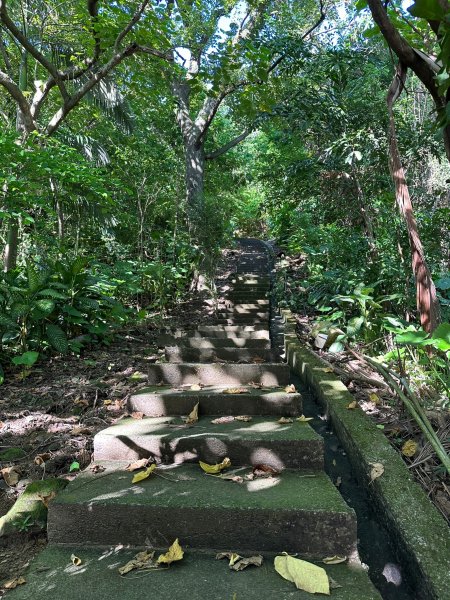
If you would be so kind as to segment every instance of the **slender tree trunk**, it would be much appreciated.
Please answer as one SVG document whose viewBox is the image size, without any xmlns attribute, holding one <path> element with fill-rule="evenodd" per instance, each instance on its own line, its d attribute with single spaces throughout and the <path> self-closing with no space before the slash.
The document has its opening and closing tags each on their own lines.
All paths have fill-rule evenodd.
<svg viewBox="0 0 450 600">
<path fill-rule="evenodd" d="M 422 244 L 413 210 L 413 208 L 397 143 L 393 106 L 395 101 L 401 93 L 406 77 L 406 68 L 400 63 L 388 92 L 387 99 L 390 127 L 390 140 L 389 147 L 391 172 L 395 187 L 397 204 L 406 224 L 410 245 L 413 271 L 416 283 L 416 301 L 422 327 L 426 332 L 432 332 L 440 322 L 440 309 L 435 286 L 429 269 L 426 262 Z"/>
<path fill-rule="evenodd" d="M 363 221 L 372 262 L 375 262 L 378 256 L 375 239 L 373 224 L 369 209 L 366 205 L 364 194 L 359 179 L 357 171 L 354 165 L 352 163 L 352 177 L 355 184 L 360 211 Z"/>
<path fill-rule="evenodd" d="M 186 199 L 189 212 L 192 217 L 199 216 L 203 207 L 203 203 L 205 164 L 205 156 L 203 146 L 197 148 L 192 142 L 185 145 L 186 191 Z"/>
<path fill-rule="evenodd" d="M 19 234 L 19 224 L 17 218 L 13 218 L 10 222 L 7 234 L 7 238 L 5 247 L 3 260 L 4 266 L 4 271 L 8 272 L 16 267 L 17 261 L 18 244 Z"/>
</svg>

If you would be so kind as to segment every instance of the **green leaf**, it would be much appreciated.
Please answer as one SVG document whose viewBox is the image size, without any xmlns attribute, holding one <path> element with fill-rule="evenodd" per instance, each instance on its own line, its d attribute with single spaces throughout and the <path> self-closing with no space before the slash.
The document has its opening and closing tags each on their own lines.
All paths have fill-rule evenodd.
<svg viewBox="0 0 450 600">
<path fill-rule="evenodd" d="M 419 18 L 423 18 L 429 20 L 443 20 L 445 16 L 445 12 L 440 4 L 438 0 L 416 0 L 412 6 L 408 8 L 408 12 L 412 15 Z"/>
<path fill-rule="evenodd" d="M 442 351 L 446 351 L 450 349 L 450 323 L 442 323 L 436 328 L 431 337 L 431 339 L 435 342 L 433 345 Z"/>
<path fill-rule="evenodd" d="M 39 299 L 34 303 L 37 308 L 46 316 L 50 314 L 54 310 L 55 306 L 55 304 L 52 300 L 48 299 Z"/>
<path fill-rule="evenodd" d="M 423 345 L 423 342 L 427 339 L 428 335 L 424 330 L 420 330 L 418 331 L 406 331 L 397 335 L 395 338 L 395 342 L 402 344 Z"/>
<path fill-rule="evenodd" d="M 48 323 L 46 327 L 46 331 L 48 340 L 52 347 L 58 352 L 63 354 L 67 352 L 69 347 L 67 337 L 65 333 L 59 326 L 52 323 Z"/>
<path fill-rule="evenodd" d="M 3 384 L 4 380 L 4 371 L 2 366 L 0 364 L 0 385 Z"/>
<path fill-rule="evenodd" d="M 79 462 L 75 461 L 73 462 L 72 462 L 69 468 L 69 472 L 71 472 L 75 471 L 80 470 L 80 466 Z"/>
<path fill-rule="evenodd" d="M 16 365 L 21 365 L 25 366 L 30 367 L 37 361 L 39 356 L 39 352 L 33 351 L 27 351 L 20 356 L 14 357 L 11 361 Z"/>
</svg>

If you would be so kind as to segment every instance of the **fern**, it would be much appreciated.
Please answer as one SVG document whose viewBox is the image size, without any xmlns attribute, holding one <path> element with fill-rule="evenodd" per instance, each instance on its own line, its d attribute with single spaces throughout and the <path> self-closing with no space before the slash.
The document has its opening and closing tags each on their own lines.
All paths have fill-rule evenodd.
<svg viewBox="0 0 450 600">
<path fill-rule="evenodd" d="M 68 342 L 67 337 L 64 331 L 57 325 L 51 323 L 46 325 L 46 332 L 48 341 L 53 348 L 58 352 L 64 354 L 68 352 L 69 346 Z"/>
</svg>

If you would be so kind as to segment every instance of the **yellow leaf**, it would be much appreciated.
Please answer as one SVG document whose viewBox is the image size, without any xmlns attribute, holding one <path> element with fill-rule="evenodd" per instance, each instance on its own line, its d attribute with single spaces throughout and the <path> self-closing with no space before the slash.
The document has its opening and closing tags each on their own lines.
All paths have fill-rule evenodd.
<svg viewBox="0 0 450 600">
<path fill-rule="evenodd" d="M 374 403 L 376 405 L 380 404 L 380 400 L 379 396 L 375 393 L 370 393 L 369 396 L 370 401 Z"/>
<path fill-rule="evenodd" d="M 143 471 L 139 472 L 135 474 L 132 480 L 132 484 L 137 483 L 146 479 L 151 475 L 154 470 L 155 470 L 156 466 L 154 463 L 147 468 Z"/>
<path fill-rule="evenodd" d="M 186 424 L 193 424 L 197 422 L 198 422 L 198 415 L 199 403 L 197 403 L 194 407 L 189 415 L 186 420 Z"/>
<path fill-rule="evenodd" d="M 125 468 L 125 470 L 132 472 L 141 468 L 147 467 L 149 460 L 148 458 L 144 458 L 129 464 Z"/>
<path fill-rule="evenodd" d="M 407 440 L 403 445 L 401 451 L 403 455 L 407 457 L 411 457 L 415 455 L 417 451 L 417 444 L 416 442 L 412 440 Z"/>
<path fill-rule="evenodd" d="M 78 567 L 79 566 L 82 564 L 82 560 L 77 556 L 74 554 L 72 554 L 70 558 L 73 565 Z"/>
<path fill-rule="evenodd" d="M 247 392 L 246 388 L 239 387 L 237 388 L 231 388 L 224 390 L 224 393 L 231 394 L 242 394 Z"/>
<path fill-rule="evenodd" d="M 275 570 L 284 578 L 294 583 L 297 588 L 312 594 L 321 594 L 330 595 L 330 590 L 328 577 L 324 569 L 318 566 L 302 560 L 286 555 L 275 557 L 274 564 Z"/>
<path fill-rule="evenodd" d="M 252 417 L 247 415 L 237 415 L 239 416 L 235 416 L 234 419 L 235 420 L 243 422 L 248 422 L 252 420 Z"/>
<path fill-rule="evenodd" d="M 295 385 L 292 384 L 285 387 L 285 392 L 289 394 L 290 393 L 296 393 L 297 389 L 296 391 Z"/>
<path fill-rule="evenodd" d="M 296 419 L 296 421 L 301 422 L 307 422 L 313 420 L 313 418 L 311 417 L 306 417 L 303 415 L 302 415 Z"/>
<path fill-rule="evenodd" d="M 280 424 L 286 424 L 293 423 L 293 419 L 291 418 L 281 417 L 277 422 Z"/>
<path fill-rule="evenodd" d="M 358 408 L 358 402 L 355 400 L 348 404 L 347 409 L 354 409 Z"/>
<path fill-rule="evenodd" d="M 171 564 L 172 562 L 181 560 L 183 558 L 184 552 L 181 546 L 180 547 L 178 537 L 173 543 L 165 554 L 161 554 L 158 559 L 157 563 Z"/>
<path fill-rule="evenodd" d="M 336 555 L 329 557 L 325 557 L 322 562 L 329 565 L 335 564 L 339 564 L 344 562 L 348 559 L 347 558 L 346 556 L 341 556 Z"/>
<path fill-rule="evenodd" d="M 190 390 L 193 391 L 200 391 L 202 388 L 203 387 L 199 384 L 193 384 L 190 386 Z"/>
<path fill-rule="evenodd" d="M 326 373 L 332 373 L 335 371 L 331 368 L 329 367 L 322 370 Z"/>
<path fill-rule="evenodd" d="M 369 463 L 372 468 L 370 474 L 370 476 L 371 482 L 380 477 L 384 472 L 384 465 L 381 463 Z"/>
<path fill-rule="evenodd" d="M 227 456 L 221 463 L 213 465 L 210 465 L 204 462 L 200 461 L 199 460 L 199 464 L 203 471 L 204 471 L 209 474 L 217 474 L 221 472 L 222 470 L 231 466 L 231 461 Z"/>
</svg>

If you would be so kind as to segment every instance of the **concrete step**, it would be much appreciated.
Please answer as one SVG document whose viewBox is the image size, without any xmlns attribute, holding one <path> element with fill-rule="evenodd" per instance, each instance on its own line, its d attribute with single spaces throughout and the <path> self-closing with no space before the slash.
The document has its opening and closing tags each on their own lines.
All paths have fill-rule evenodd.
<svg viewBox="0 0 450 600">
<path fill-rule="evenodd" d="M 173 416 L 189 414 L 197 403 L 199 404 L 199 415 L 249 415 L 298 416 L 302 412 L 302 399 L 299 393 L 286 393 L 283 388 L 276 388 L 260 389 L 246 386 L 246 392 L 238 394 L 226 393 L 227 389 L 234 387 L 212 386 L 206 386 L 199 391 L 187 389 L 181 390 L 166 386 L 146 386 L 128 398 L 128 411 L 133 412 L 141 412 L 147 416 Z"/>
<path fill-rule="evenodd" d="M 165 364 L 150 364 L 147 369 L 147 381 L 150 386 L 160 383 L 178 386 L 185 384 L 195 384 L 228 386 L 245 385 L 253 382 L 267 386 L 277 386 L 288 385 L 290 377 L 289 365 L 281 363 L 241 364 L 207 363 L 190 363 L 174 364 L 169 363 Z"/>
<path fill-rule="evenodd" d="M 252 303 L 256 301 L 261 300 L 268 299 L 268 292 L 250 291 L 230 291 L 223 295 L 227 299 L 235 302 L 248 303 Z"/>
<path fill-rule="evenodd" d="M 323 470 L 323 439 L 306 423 L 279 424 L 276 417 L 254 417 L 248 422 L 235 421 L 224 424 L 213 424 L 210 417 L 203 417 L 193 425 L 186 425 L 180 417 L 161 417 L 138 420 L 134 419 L 123 419 L 119 423 L 100 432 L 94 438 L 94 460 L 126 460 L 133 462 L 142 458 L 151 458 L 158 464 L 179 464 L 201 460 L 210 464 L 216 464 L 229 457 L 233 466 L 268 465 L 279 471 L 285 468 Z"/>
<path fill-rule="evenodd" d="M 217 326 L 202 326 L 196 330 L 187 333 L 188 336 L 192 338 L 201 338 L 205 337 L 210 338 L 214 337 L 219 338 L 253 339 L 266 340 L 270 339 L 268 328 L 256 330 L 257 331 L 242 331 L 242 327 L 239 327 L 239 330 L 229 331 L 221 329 L 223 325 Z M 209 329 L 205 329 L 205 327 L 209 327 Z"/>
<path fill-rule="evenodd" d="M 269 328 L 269 319 L 267 318 L 263 319 L 255 318 L 247 316 L 248 317 L 236 317 L 238 318 L 230 317 L 220 317 L 215 319 L 214 322 L 215 325 L 240 325 L 238 326 L 247 325 L 263 325 Z"/>
<path fill-rule="evenodd" d="M 217 312 L 216 314 L 218 318 L 226 319 L 231 318 L 235 319 L 236 321 L 240 320 L 251 319 L 269 319 L 270 315 L 269 311 L 253 310 L 246 310 L 248 311 L 241 310 L 229 309 L 225 309 Z"/>
<path fill-rule="evenodd" d="M 254 349 L 227 347 L 214 349 L 210 348 L 190 348 L 183 346 L 169 346 L 165 348 L 165 356 L 167 361 L 172 363 L 195 362 L 217 362 L 215 361 L 246 362 L 278 362 L 274 354 L 271 350 L 261 349 Z"/>
<path fill-rule="evenodd" d="M 232 292 L 246 293 L 249 292 L 253 293 L 256 292 L 261 292 L 265 293 L 270 291 L 270 285 L 254 284 L 255 285 L 247 284 L 225 284 L 217 288 L 219 293 Z"/>
<path fill-rule="evenodd" d="M 228 333 L 241 334 L 239 333 L 255 332 L 264 331 L 268 330 L 268 322 L 252 325 L 240 324 L 242 325 L 202 325 L 198 326 L 196 331 L 207 334 L 211 332 L 215 332 L 220 331 Z"/>
<path fill-rule="evenodd" d="M 233 309 L 236 310 L 262 310 L 260 309 L 268 310 L 270 304 L 270 300 L 266 299 L 260 299 L 254 302 L 233 302 L 233 301 L 225 299 L 219 302 L 219 307 L 224 307 L 225 310 Z M 219 309 L 222 310 L 222 308 Z"/>
<path fill-rule="evenodd" d="M 100 461 L 99 465 L 105 468 L 99 477 L 89 469 L 81 474 L 50 503 L 48 515 L 48 539 L 50 544 L 116 545 L 146 546 L 148 539 L 153 546 L 165 546 L 177 537 L 181 538 L 182 543 L 193 548 L 216 548 L 220 550 L 279 551 L 281 543 L 283 551 L 319 558 L 335 555 L 347 556 L 355 552 L 357 539 L 355 514 L 345 503 L 337 489 L 324 473 L 316 471 L 285 470 L 279 476 L 271 478 L 257 478 L 241 484 L 206 475 L 198 465 L 183 464 L 159 469 L 161 477 L 155 475 L 137 484 L 131 484 L 132 474 L 124 470 L 129 461 Z M 252 470 L 242 468 L 233 470 L 243 477 Z"/>
<path fill-rule="evenodd" d="M 171 343 L 166 345 L 179 345 L 194 348 L 219 348 L 228 347 L 243 348 L 270 349 L 270 342 L 269 338 L 263 339 L 259 338 L 244 338 L 231 335 L 223 338 L 213 337 L 193 337 L 171 338 Z"/>
<path fill-rule="evenodd" d="M 238 573 L 231 572 L 225 560 L 215 560 L 215 550 L 203 551 L 186 549 L 183 560 L 172 565 L 170 569 L 162 569 L 128 576 L 120 577 L 116 569 L 134 559 L 137 549 L 120 546 L 112 549 L 77 546 L 63 547 L 49 546 L 32 561 L 25 575 L 26 583 L 8 591 L 8 599 L 15 600 L 92 600 L 137 600 L 143 598 L 143 580 L 151 583 L 151 598 L 155 600 L 232 600 L 233 596 L 237 600 L 311 600 L 311 594 L 297 589 L 292 584 L 278 575 L 273 567 L 274 555 L 265 553 L 263 565 L 258 568 L 250 567 Z M 332 600 L 381 600 L 381 597 L 370 581 L 366 571 L 356 565 L 325 565 L 318 560 L 318 565 L 324 568 L 329 576 L 342 587 L 332 590 Z M 75 567 L 67 560 L 71 555 L 82 557 L 84 561 L 80 567 Z M 156 549 L 156 556 L 167 551 L 168 545 L 174 540 L 169 540 L 163 547 Z M 184 546 L 183 537 L 180 533 L 180 543 Z"/>
</svg>

